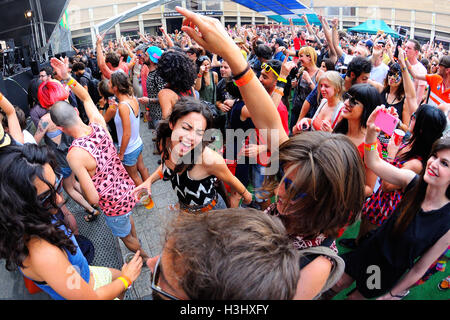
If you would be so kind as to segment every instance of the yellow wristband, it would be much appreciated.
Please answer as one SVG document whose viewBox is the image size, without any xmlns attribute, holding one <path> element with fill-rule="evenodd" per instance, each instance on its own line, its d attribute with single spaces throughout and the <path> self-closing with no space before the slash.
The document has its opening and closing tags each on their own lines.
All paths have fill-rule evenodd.
<svg viewBox="0 0 450 320">
<path fill-rule="evenodd" d="M 72 77 L 70 77 L 70 79 L 67 83 L 68 86 L 74 85 L 73 84 L 75 81 L 76 80 Z"/>
<path fill-rule="evenodd" d="M 277 81 L 281 81 L 282 82 L 287 83 L 287 80 L 283 78 L 279 77 L 278 76 Z"/>
<path fill-rule="evenodd" d="M 126 279 L 121 276 L 121 277 L 116 278 L 120 280 L 123 282 L 123 283 L 125 287 L 125 290 L 127 290 L 129 286 L 129 285 Z"/>
</svg>

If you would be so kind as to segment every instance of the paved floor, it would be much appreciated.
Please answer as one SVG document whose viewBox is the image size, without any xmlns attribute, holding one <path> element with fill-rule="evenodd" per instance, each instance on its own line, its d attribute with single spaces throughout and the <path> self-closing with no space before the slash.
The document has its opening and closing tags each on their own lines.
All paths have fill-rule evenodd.
<svg viewBox="0 0 450 320">
<path fill-rule="evenodd" d="M 153 209 L 149 210 L 139 205 L 133 209 L 133 216 L 138 236 L 142 243 L 143 248 L 149 256 L 155 256 L 161 252 L 165 227 L 169 221 L 173 218 L 174 214 L 167 210 L 168 205 L 176 203 L 177 197 L 169 182 L 159 181 L 152 186 L 152 195 L 155 205 Z M 88 223 L 83 220 L 84 210 L 70 198 L 67 205 L 76 218 L 80 233 L 88 238 L 93 242 L 95 249 L 95 257 L 92 265 L 104 266 L 121 269 L 125 255 L 129 252 L 121 240 L 114 237 L 106 224 L 103 216 L 99 217 L 96 221 Z M 23 278 L 19 271 L 10 272 L 6 270 L 4 260 L 0 260 L 0 299 L 29 300 L 46 300 L 50 297 L 42 292 L 30 295 L 24 284 Z M 149 268 L 143 268 L 141 274 L 124 298 L 128 300 L 151 299 L 150 279 L 150 272 Z M 148 129 L 147 124 L 141 120 L 140 132 L 144 143 L 144 162 L 151 174 L 159 166 L 157 162 L 160 157 L 153 154 L 154 143 L 152 141 L 152 131 Z"/>
</svg>

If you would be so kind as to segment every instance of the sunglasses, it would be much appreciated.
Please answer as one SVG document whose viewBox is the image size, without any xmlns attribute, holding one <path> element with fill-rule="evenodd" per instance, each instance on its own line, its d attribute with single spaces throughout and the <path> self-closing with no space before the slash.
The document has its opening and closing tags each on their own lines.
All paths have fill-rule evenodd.
<svg viewBox="0 0 450 320">
<path fill-rule="evenodd" d="M 54 197 L 55 193 L 52 192 L 52 190 L 49 190 L 39 196 L 38 195 L 38 199 L 44 208 L 47 209 L 54 207 L 55 200 Z M 62 174 L 57 174 L 56 177 L 55 186 L 53 187 L 55 192 L 58 194 L 62 193 L 63 186 L 62 181 L 63 183 L 63 178 Z"/>
<path fill-rule="evenodd" d="M 286 177 L 285 178 L 285 173 L 282 167 L 282 165 L 280 165 L 280 168 L 277 174 L 277 177 L 278 181 L 283 182 L 285 190 L 287 190 L 293 185 L 293 181 Z M 294 196 L 295 197 L 291 200 L 296 201 L 305 197 L 308 194 L 304 193 L 301 192 Z M 284 180 L 283 178 L 284 176 Z"/>
<path fill-rule="evenodd" d="M 161 259 L 161 255 L 160 255 L 157 261 L 153 272 L 150 272 L 151 280 L 152 278 L 151 285 L 151 289 L 156 292 L 165 297 L 171 300 L 180 300 L 180 299 L 166 292 L 157 285 L 160 275 L 160 269 L 159 267 Z"/>
<path fill-rule="evenodd" d="M 343 95 L 343 99 L 344 101 L 349 100 L 349 104 L 352 108 L 358 105 L 358 103 L 362 103 L 357 100 L 351 95 L 347 92 Z"/>
<path fill-rule="evenodd" d="M 261 69 L 267 72 L 272 71 L 278 78 L 279 76 L 279 75 L 269 64 L 265 63 L 264 62 L 261 66 Z"/>
</svg>

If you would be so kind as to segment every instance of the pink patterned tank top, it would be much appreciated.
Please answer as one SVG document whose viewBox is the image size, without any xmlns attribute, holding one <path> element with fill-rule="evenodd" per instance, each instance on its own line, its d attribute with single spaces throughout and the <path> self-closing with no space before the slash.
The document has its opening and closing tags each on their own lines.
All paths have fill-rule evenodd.
<svg viewBox="0 0 450 320">
<path fill-rule="evenodd" d="M 82 148 L 91 154 L 97 163 L 96 171 L 92 179 L 100 198 L 99 205 L 103 212 L 108 216 L 119 216 L 129 213 L 134 208 L 136 201 L 132 194 L 132 190 L 135 188 L 135 184 L 128 174 L 118 156 L 112 140 L 107 132 L 102 126 L 93 123 L 89 125 L 93 129 L 91 134 L 74 140 L 69 150 L 74 147 Z"/>
</svg>

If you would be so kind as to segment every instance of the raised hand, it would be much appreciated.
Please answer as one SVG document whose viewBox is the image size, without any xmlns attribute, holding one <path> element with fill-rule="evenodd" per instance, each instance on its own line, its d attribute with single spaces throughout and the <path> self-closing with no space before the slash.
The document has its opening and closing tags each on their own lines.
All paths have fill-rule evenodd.
<svg viewBox="0 0 450 320">
<path fill-rule="evenodd" d="M 70 75 L 68 70 L 69 66 L 69 62 L 68 57 L 65 57 L 64 61 L 63 59 L 51 58 L 50 62 L 52 67 L 56 74 L 60 79 L 65 79 L 69 78 L 69 74 Z"/>
<path fill-rule="evenodd" d="M 177 7 L 176 10 L 186 18 L 183 22 L 182 30 L 185 32 L 202 47 L 209 51 L 217 54 L 223 57 L 228 57 L 232 51 L 239 51 L 239 49 L 224 28 L 219 20 L 209 17 L 200 15 L 183 8 Z"/>
</svg>

